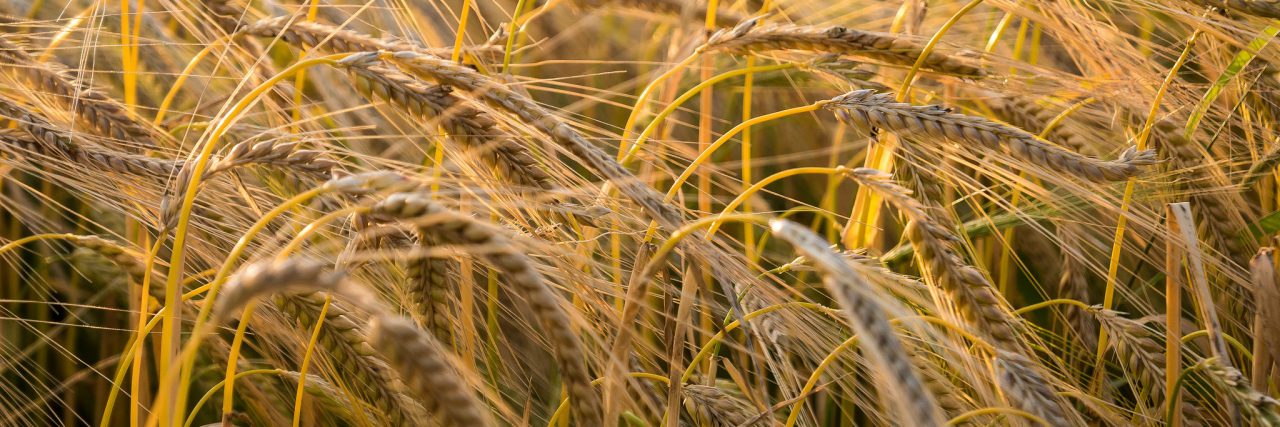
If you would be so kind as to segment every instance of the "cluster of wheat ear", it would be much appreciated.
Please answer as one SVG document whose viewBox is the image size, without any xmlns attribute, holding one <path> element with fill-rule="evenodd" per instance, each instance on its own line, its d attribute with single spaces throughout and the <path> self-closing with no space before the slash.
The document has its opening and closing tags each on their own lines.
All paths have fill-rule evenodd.
<svg viewBox="0 0 1280 427">
<path fill-rule="evenodd" d="M 744 0 L 96 1 L 0 1 L 0 425 L 643 426 L 1280 426 L 1280 188 L 1280 2 L 1271 0 Z"/>
</svg>

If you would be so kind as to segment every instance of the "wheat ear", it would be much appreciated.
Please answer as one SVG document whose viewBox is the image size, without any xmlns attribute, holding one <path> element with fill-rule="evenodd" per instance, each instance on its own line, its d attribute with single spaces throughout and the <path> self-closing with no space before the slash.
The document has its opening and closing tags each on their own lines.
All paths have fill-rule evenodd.
<svg viewBox="0 0 1280 427">
<path fill-rule="evenodd" d="M 1240 181 L 1240 185 L 1248 186 L 1258 181 L 1262 177 L 1270 175 L 1278 164 L 1280 164 L 1280 146 L 1276 146 L 1253 162 L 1253 163 Z"/>
<path fill-rule="evenodd" d="M 418 51 L 433 55 L 450 56 L 453 49 L 429 49 L 420 47 L 407 41 L 374 37 L 322 23 L 299 20 L 292 16 L 282 16 L 257 21 L 244 26 L 239 31 L 244 34 L 267 38 L 279 38 L 292 45 L 306 45 L 332 52 L 391 51 Z M 502 38 L 494 38 L 484 45 L 465 47 L 464 52 L 475 55 L 490 57 L 500 55 L 503 51 Z"/>
<path fill-rule="evenodd" d="M 138 155 L 98 150 L 85 150 L 79 145 L 73 144 L 70 139 L 56 133 L 42 133 L 33 126 L 19 125 L 29 132 L 34 130 L 37 134 L 29 134 L 17 129 L 0 129 L 0 148 L 20 156 L 38 155 L 55 158 L 64 158 L 81 166 L 87 166 L 96 170 L 105 171 L 125 175 L 163 179 L 172 176 L 181 167 L 181 162 L 147 157 Z M 20 119 L 20 122 L 29 122 L 31 118 Z M 42 164 L 38 161 L 32 161 L 33 164 Z"/>
<path fill-rule="evenodd" d="M 507 112 L 540 131 L 562 146 L 595 172 L 616 185 L 620 191 L 642 207 L 664 228 L 675 230 L 682 221 L 681 212 L 664 202 L 662 196 L 638 179 L 604 151 L 593 145 L 582 135 L 553 113 L 508 87 L 471 69 L 431 55 L 408 51 L 387 54 L 371 53 L 352 55 L 342 61 L 356 63 L 372 61 L 382 57 L 404 71 L 419 78 L 434 80 L 466 92 L 494 108 Z"/>
<path fill-rule="evenodd" d="M 1163 383 L 1165 376 L 1163 344 L 1157 341 L 1148 329 L 1136 321 L 1122 317 L 1119 312 L 1103 309 L 1096 305 L 1091 311 L 1111 340 L 1112 347 L 1128 371 L 1128 378 L 1136 378 L 1136 389 L 1148 389 L 1148 395 L 1153 401 L 1158 402 L 1164 391 Z"/>
<path fill-rule="evenodd" d="M 397 70 L 368 63 L 344 63 L 352 78 L 358 91 L 370 99 L 382 99 L 418 117 L 437 118 L 453 140 L 479 152 L 486 163 L 497 171 L 500 176 L 520 185 L 532 188 L 551 189 L 555 187 L 554 180 L 525 147 L 510 139 L 497 137 L 499 132 L 494 121 L 486 114 L 454 95 L 448 87 L 442 86 L 426 85 Z"/>
<path fill-rule="evenodd" d="M 1272 373 L 1280 376 L 1280 287 L 1277 283 L 1273 258 L 1274 248 L 1264 247 L 1255 255 L 1250 264 L 1255 304 L 1257 308 L 1253 321 L 1254 355 L 1251 372 L 1253 385 L 1264 391 Z"/>
<path fill-rule="evenodd" d="M 410 260 L 408 267 L 408 283 L 407 290 L 414 312 L 420 315 L 422 327 L 434 335 L 435 339 L 446 346 L 453 344 L 453 333 L 452 298 L 453 290 L 456 285 L 450 282 L 449 273 L 454 263 L 450 260 L 428 256 Z M 426 249 L 436 245 L 438 240 L 426 232 L 417 232 L 414 239 L 416 247 Z"/>
<path fill-rule="evenodd" d="M 994 362 L 997 383 L 1010 403 L 1045 420 L 1052 426 L 1062 426 L 1075 425 L 1060 406 L 1053 389 L 1035 367 L 1034 363 L 1020 354 L 998 349 Z"/>
<path fill-rule="evenodd" d="M 14 148 L 21 152 L 41 154 L 52 157 L 60 157 L 101 170 L 127 175 L 144 176 L 156 178 L 166 178 L 172 175 L 180 163 L 169 160 L 156 159 L 133 154 L 90 148 L 78 142 L 71 132 L 54 124 L 42 116 L 23 107 L 4 97 L 0 97 L 0 114 L 9 118 L 17 124 L 18 129 L 28 134 L 31 138 L 25 138 L 9 130 L 5 131 L 3 141 L 5 146 Z"/>
<path fill-rule="evenodd" d="M 226 319 L 251 300 L 276 293 L 275 303 L 283 311 L 299 321 L 304 329 L 314 325 L 327 297 L 317 290 L 335 291 L 344 286 L 345 275 L 339 272 L 327 271 L 324 263 L 300 258 L 252 264 L 243 268 L 225 284 L 215 307 L 214 319 Z M 330 303 L 318 341 L 332 359 L 334 366 L 351 373 L 352 384 L 370 404 L 387 417 L 388 422 L 397 425 L 415 419 L 399 392 L 400 382 L 376 355 L 365 334 L 353 319 L 353 315 L 339 304 Z M 302 292 L 292 295 L 277 295 L 289 291 Z"/>
<path fill-rule="evenodd" d="M 1269 427 L 1280 427 L 1280 401 L 1265 394 L 1259 392 L 1252 388 L 1247 378 L 1238 370 L 1222 363 L 1216 357 L 1205 361 L 1205 371 L 1210 380 L 1226 393 L 1228 398 L 1238 403 L 1245 413 L 1251 416 L 1258 425 Z"/>
<path fill-rule="evenodd" d="M 882 307 L 874 298 L 870 284 L 841 257 L 830 249 L 830 243 L 808 229 L 791 221 L 778 219 L 769 221 L 773 235 L 793 245 L 799 253 L 813 260 L 815 266 L 824 273 L 824 284 L 844 309 L 855 329 L 866 344 L 861 346 L 870 354 L 887 373 L 885 384 L 893 385 L 897 395 L 899 414 L 912 425 L 941 425 L 943 421 L 937 405 L 913 367 L 900 340 L 895 333 Z"/>
<path fill-rule="evenodd" d="M 544 134 L 571 154 L 594 173 L 615 185 L 622 194 L 638 205 L 664 230 L 676 231 L 684 222 L 681 210 L 666 202 L 663 196 L 626 169 L 613 157 L 594 145 L 566 122 L 528 97 L 514 91 L 508 86 L 466 67 L 425 53 L 403 51 L 391 53 L 368 52 L 347 57 L 342 62 L 360 63 L 383 59 L 411 75 L 458 88 L 493 108 L 510 114 Z M 745 274 L 740 264 L 730 260 L 742 261 L 702 239 L 683 239 L 682 246 L 692 255 L 708 266 L 726 295 L 737 295 L 736 285 L 758 282 L 751 274 Z M 736 298 L 731 298 L 732 310 L 736 318 L 749 331 Z"/>
<path fill-rule="evenodd" d="M 67 239 L 72 243 L 95 252 L 110 260 L 122 270 L 139 282 L 146 272 L 146 264 L 142 254 L 136 252 L 122 245 L 100 237 L 91 235 L 78 235 Z"/>
<path fill-rule="evenodd" d="M 937 401 L 939 407 L 945 416 L 953 416 L 958 415 L 972 406 L 966 399 L 966 394 L 947 378 L 946 374 L 937 371 L 934 367 L 935 363 L 930 354 L 917 348 L 907 352 L 912 365 L 920 375 L 927 390 Z"/>
<path fill-rule="evenodd" d="M 901 211 L 909 219 L 904 231 L 911 242 L 924 269 L 935 278 L 936 284 L 946 295 L 935 295 L 935 300 L 948 300 L 955 304 L 964 320 L 999 347 L 1014 351 L 1021 347 L 1015 327 L 1017 323 L 1009 313 L 1006 302 L 995 291 L 981 271 L 965 263 L 952 247 L 960 240 L 949 227 L 940 223 L 931 216 L 924 205 L 910 196 L 909 190 L 893 182 L 889 175 L 875 169 L 857 168 L 851 175 L 856 181 L 882 196 L 887 201 Z"/>
<path fill-rule="evenodd" d="M 732 29 L 723 29 L 712 35 L 703 47 L 704 51 L 725 51 L 740 54 L 749 54 L 766 51 L 791 49 L 861 56 L 900 66 L 911 67 L 924 52 L 925 44 L 904 35 L 856 30 L 839 26 L 823 27 L 787 24 L 757 25 L 761 17 L 744 21 Z M 982 76 L 987 73 L 970 61 L 934 51 L 930 53 L 923 62 L 924 68 L 944 73 L 966 76 Z"/>
<path fill-rule="evenodd" d="M 47 93 L 66 108 L 75 112 L 78 118 L 104 136 L 112 138 L 119 142 L 121 147 L 131 151 L 135 148 L 157 149 L 155 137 L 156 133 L 129 114 L 128 109 L 121 103 L 71 75 L 69 71 L 60 64 L 41 62 L 32 57 L 27 51 L 4 35 L 0 33 L 0 62 L 14 76 L 35 90 Z"/>
<path fill-rule="evenodd" d="M 988 106 L 999 116 L 1003 118 L 1011 124 L 1030 133 L 1039 134 L 1057 117 L 1057 113 L 1050 110 L 1026 96 L 1004 96 L 997 94 L 988 94 L 989 98 L 984 98 L 984 103 Z M 1055 126 L 1046 134 L 1046 139 L 1057 143 L 1077 153 L 1083 153 L 1090 149 L 1090 144 L 1086 136 L 1077 132 L 1066 126 Z"/>
<path fill-rule="evenodd" d="M 1125 180 L 1139 174 L 1144 166 L 1157 162 L 1152 150 L 1139 151 L 1132 147 L 1123 152 L 1116 161 L 1105 161 L 1092 158 L 1057 147 L 1021 129 L 979 117 L 953 113 L 949 109 L 934 105 L 918 106 L 895 101 L 892 95 L 871 90 L 857 90 L 833 99 L 827 106 L 835 110 L 841 119 L 853 125 L 865 128 L 874 127 L 902 134 L 922 134 L 936 138 L 977 144 L 993 150 L 1005 149 L 1015 158 L 1044 166 L 1064 174 L 1077 176 L 1096 182 Z"/>
<path fill-rule="evenodd" d="M 583 8 L 597 8 L 612 7 L 630 9 L 645 12 L 679 17 L 684 15 L 687 9 L 691 14 L 690 19 L 700 23 L 706 21 L 708 8 L 704 5 L 680 0 L 573 0 L 574 5 Z M 716 13 L 716 23 L 720 26 L 734 25 L 745 18 L 739 14 L 720 8 Z"/>
<path fill-rule="evenodd" d="M 1260 17 L 1275 19 L 1280 19 L 1280 1 L 1274 0 L 1188 0 L 1189 2 L 1205 6 L 1222 8 Z"/>
<path fill-rule="evenodd" d="M 775 312 L 771 312 L 758 316 L 754 319 L 759 333 L 763 335 L 774 348 L 784 349 L 788 347 L 791 337 L 783 327 L 784 321 L 781 313 Z M 767 308 L 768 304 L 761 297 L 761 290 L 753 287 L 744 290 L 741 299 L 741 304 L 747 312 L 755 312 Z"/>
<path fill-rule="evenodd" d="M 326 153 L 316 150 L 295 150 L 298 143 L 294 142 L 277 143 L 276 141 L 243 141 L 231 147 L 224 156 L 211 160 L 201 177 L 201 187 L 212 177 L 232 170 L 236 168 L 252 165 L 273 166 L 287 172 L 287 176 L 303 182 L 310 182 L 332 178 L 332 170 L 339 164 L 331 159 L 322 156 Z M 161 201 L 160 212 L 161 221 L 167 228 L 176 225 L 185 189 L 190 181 L 190 175 L 194 170 L 194 163 L 181 162 L 176 165 L 178 171 L 169 191 Z"/>
<path fill-rule="evenodd" d="M 362 409 L 358 406 L 353 405 L 346 397 L 341 390 L 320 376 L 308 373 L 304 385 L 304 391 L 315 399 L 317 403 L 327 411 L 340 416 L 344 422 L 356 424 L 358 417 L 355 412 Z M 280 374 L 292 383 L 295 388 L 302 378 L 296 371 L 287 371 Z M 366 412 L 365 418 L 374 418 L 374 414 Z"/>
<path fill-rule="evenodd" d="M 371 62 L 342 61 L 341 66 L 349 72 L 358 91 L 368 98 L 385 100 L 419 117 L 438 118 L 454 140 L 481 152 L 485 161 L 502 175 L 516 183 L 534 188 L 549 189 L 554 187 L 553 179 L 524 147 L 509 139 L 498 139 L 495 122 L 485 114 L 453 95 L 448 87 L 426 85 L 399 71 Z M 330 52 L 373 51 L 418 51 L 418 47 L 405 42 L 371 37 L 324 24 L 308 22 L 290 22 L 287 16 L 255 22 L 243 31 L 248 34 L 264 37 L 279 37 L 296 46 L 311 46 Z M 431 54 L 448 54 L 444 52 L 424 50 Z M 490 46 L 496 46 L 491 39 Z"/>
<path fill-rule="evenodd" d="M 385 416 L 390 424 L 399 425 L 416 418 L 400 391 L 403 387 L 399 380 L 388 368 L 368 342 L 368 338 L 351 313 L 339 304 L 331 302 L 327 312 L 318 342 L 332 360 L 333 365 L 351 375 L 351 383 L 364 399 Z M 275 297 L 275 304 L 284 312 L 296 319 L 303 329 L 314 325 L 325 302 L 326 296 L 317 292 L 296 295 Z"/>
<path fill-rule="evenodd" d="M 1244 264 L 1254 251 L 1245 240 L 1238 238 L 1239 232 L 1246 223 L 1240 212 L 1249 206 L 1234 190 L 1223 192 L 1216 189 L 1230 186 L 1219 166 L 1206 159 L 1197 143 L 1184 136 L 1182 127 L 1172 120 L 1162 120 L 1155 125 L 1155 132 L 1172 163 L 1173 168 L 1187 171 L 1185 180 L 1192 189 L 1189 196 L 1194 216 L 1202 219 L 1197 225 L 1203 235 L 1236 262 Z M 1203 191 L 1206 187 L 1211 191 Z"/>
<path fill-rule="evenodd" d="M 415 395 L 424 402 L 428 411 L 439 415 L 445 425 L 463 427 L 492 425 L 485 408 L 456 371 L 447 357 L 447 353 L 436 340 L 417 328 L 410 322 L 400 317 L 385 314 L 374 317 L 370 324 L 369 341 L 401 376 L 402 380 Z"/>
<path fill-rule="evenodd" d="M 577 423 L 588 426 L 599 423 L 602 417 L 599 398 L 590 384 L 593 378 L 588 371 L 582 344 L 571 327 L 569 319 L 552 290 L 527 256 L 519 251 L 498 228 L 452 211 L 430 200 L 430 195 L 416 192 L 392 194 L 372 207 L 370 216 L 383 220 L 399 220 L 419 223 L 421 232 L 449 244 L 480 246 L 496 249 L 485 256 L 525 298 L 551 343 L 572 403 L 572 414 Z"/>
<path fill-rule="evenodd" d="M 760 422 L 750 422 L 758 411 L 747 402 L 725 392 L 717 387 L 692 384 L 681 387 L 686 397 L 684 401 L 686 409 L 698 425 L 706 425 L 716 427 L 733 427 L 755 425 Z"/>
<path fill-rule="evenodd" d="M 1059 224 L 1057 231 L 1059 237 L 1063 242 L 1063 248 L 1061 252 L 1061 277 L 1058 284 L 1058 297 L 1072 299 L 1089 305 L 1090 294 L 1087 268 L 1081 260 L 1082 254 L 1073 253 L 1078 245 L 1078 238 L 1083 232 L 1078 226 L 1069 224 Z M 1096 319 L 1086 313 L 1080 307 L 1065 307 L 1063 312 L 1068 326 L 1081 341 L 1090 352 L 1096 350 L 1098 342 Z"/>
<path fill-rule="evenodd" d="M 226 319 L 253 300 L 278 293 L 304 291 L 311 292 L 336 290 L 345 280 L 345 274 L 335 271 L 327 271 L 326 264 L 313 260 L 302 258 L 291 258 L 283 261 L 254 263 L 244 267 L 226 282 L 220 294 L 214 312 L 214 319 Z"/>
<path fill-rule="evenodd" d="M 327 179 L 331 170 L 338 165 L 336 161 L 323 157 L 325 152 L 317 150 L 296 150 L 298 142 L 289 142 L 279 143 L 275 141 L 246 141 L 238 143 L 230 148 L 225 154 L 210 165 L 204 173 L 205 179 L 213 175 L 238 167 L 249 165 L 268 165 L 278 167 L 290 171 Z"/>
</svg>

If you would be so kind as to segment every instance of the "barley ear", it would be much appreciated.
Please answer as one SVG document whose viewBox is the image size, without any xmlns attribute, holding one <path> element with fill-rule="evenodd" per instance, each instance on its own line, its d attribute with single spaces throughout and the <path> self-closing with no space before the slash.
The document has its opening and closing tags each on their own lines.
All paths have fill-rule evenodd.
<svg viewBox="0 0 1280 427">
<path fill-rule="evenodd" d="M 830 250 L 830 243 L 799 224 L 785 220 L 770 220 L 770 227 L 773 235 L 792 244 L 799 253 L 812 260 L 817 268 L 824 273 L 824 284 L 844 309 L 850 321 L 866 344 L 862 346 L 887 373 L 884 383 L 896 392 L 895 399 L 899 414 L 914 425 L 941 425 L 942 417 L 934 399 L 914 369 L 901 341 L 895 333 L 882 306 L 874 298 L 871 285 L 842 258 Z"/>
</svg>

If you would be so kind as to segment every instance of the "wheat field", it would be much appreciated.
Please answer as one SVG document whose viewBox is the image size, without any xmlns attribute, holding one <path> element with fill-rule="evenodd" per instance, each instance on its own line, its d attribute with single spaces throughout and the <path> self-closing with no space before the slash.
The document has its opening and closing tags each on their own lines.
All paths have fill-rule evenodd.
<svg viewBox="0 0 1280 427">
<path fill-rule="evenodd" d="M 134 0 L 0 0 L 0 425 L 11 426 L 757 426 L 1280 426 L 1280 253 L 1280 40 L 1280 0 Z"/>
</svg>

